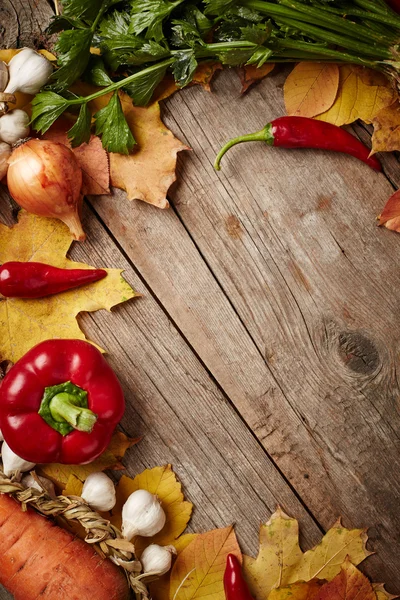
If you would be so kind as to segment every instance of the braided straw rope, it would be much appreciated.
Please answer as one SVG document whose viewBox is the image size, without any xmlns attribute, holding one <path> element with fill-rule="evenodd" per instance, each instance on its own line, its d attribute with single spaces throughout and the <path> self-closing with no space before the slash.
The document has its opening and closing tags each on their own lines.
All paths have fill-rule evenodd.
<svg viewBox="0 0 400 600">
<path fill-rule="evenodd" d="M 121 531 L 104 518 L 94 511 L 79 496 L 66 496 L 62 495 L 52 498 L 44 489 L 40 491 L 31 487 L 26 488 L 18 482 L 19 476 L 18 471 L 13 477 L 9 478 L 0 469 L 0 493 L 8 494 L 21 503 L 22 510 L 26 511 L 28 506 L 32 506 L 36 511 L 46 516 L 58 517 L 72 523 L 79 523 L 86 531 L 85 541 L 90 544 L 96 544 L 96 548 L 100 555 L 108 558 L 124 570 L 131 588 L 135 593 L 137 600 L 144 600 L 148 598 L 149 594 L 143 579 L 151 579 L 151 574 L 141 574 L 142 567 L 140 562 L 135 557 L 135 549 L 133 544 L 123 538 Z M 33 477 L 40 483 L 34 471 L 32 472 Z"/>
</svg>

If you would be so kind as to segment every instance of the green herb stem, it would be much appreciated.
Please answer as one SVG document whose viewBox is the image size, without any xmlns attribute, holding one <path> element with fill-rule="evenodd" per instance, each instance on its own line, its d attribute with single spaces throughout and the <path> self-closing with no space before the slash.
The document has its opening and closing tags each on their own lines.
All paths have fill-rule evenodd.
<svg viewBox="0 0 400 600">
<path fill-rule="evenodd" d="M 395 42 L 396 38 L 371 31 L 368 27 L 361 25 L 355 22 L 346 20 L 343 16 L 339 17 L 329 13 L 324 10 L 310 6 L 294 0 L 279 0 L 280 4 L 301 12 L 304 16 L 301 20 L 306 19 L 307 23 L 319 25 L 342 34 L 346 33 L 357 39 L 364 38 L 365 41 L 369 41 L 372 39 L 381 44 L 391 44 Z M 350 13 L 346 10 L 346 16 Z"/>
<path fill-rule="evenodd" d="M 156 63 L 127 77 L 85 97 L 81 96 L 74 99 L 68 100 L 68 105 L 77 105 L 89 102 L 106 94 L 111 93 L 123 87 L 139 78 L 151 73 L 162 68 L 162 67 L 167 68 L 172 65 L 175 59 L 173 57 L 158 63 Z"/>
<path fill-rule="evenodd" d="M 285 7 L 276 5 L 260 0 L 247 0 L 244 6 L 274 17 L 278 17 L 280 22 L 295 28 L 304 33 L 316 38 L 368 56 L 372 54 L 377 58 L 388 59 L 393 58 L 390 50 L 386 47 L 373 44 L 365 44 L 354 39 L 343 36 L 339 34 L 328 31 L 310 24 L 310 19 L 301 13 L 296 13 L 301 15 L 300 19 L 293 19 L 285 12 Z M 306 19 L 304 22 L 301 19 Z"/>
<path fill-rule="evenodd" d="M 313 43 L 287 39 L 278 41 L 278 46 L 282 48 L 292 48 L 292 49 L 310 53 L 315 55 L 319 55 L 319 59 L 321 62 L 328 58 L 343 63 L 357 64 L 377 70 L 384 70 L 384 63 L 379 62 L 345 53 L 326 47 L 319 46 L 317 49 Z"/>
</svg>

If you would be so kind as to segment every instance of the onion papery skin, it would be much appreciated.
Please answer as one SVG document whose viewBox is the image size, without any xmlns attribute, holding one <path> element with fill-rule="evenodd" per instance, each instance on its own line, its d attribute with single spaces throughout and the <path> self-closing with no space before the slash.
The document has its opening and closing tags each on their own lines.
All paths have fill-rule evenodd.
<svg viewBox="0 0 400 600">
<path fill-rule="evenodd" d="M 28 212 L 41 216 L 60 219 L 68 226 L 74 239 L 81 241 L 86 237 L 81 224 L 79 215 L 82 203 L 82 172 L 80 166 L 71 150 L 61 143 L 35 139 L 31 139 L 14 149 L 9 160 L 9 167 L 7 175 L 7 183 L 10 194 L 17 203 Z"/>
</svg>

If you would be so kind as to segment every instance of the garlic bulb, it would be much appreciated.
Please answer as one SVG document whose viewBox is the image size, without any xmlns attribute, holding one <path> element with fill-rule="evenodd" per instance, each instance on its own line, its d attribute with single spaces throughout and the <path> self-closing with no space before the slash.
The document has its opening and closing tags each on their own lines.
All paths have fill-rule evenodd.
<svg viewBox="0 0 400 600">
<path fill-rule="evenodd" d="M 11 145 L 28 136 L 30 131 L 29 124 L 30 119 L 27 113 L 20 109 L 15 109 L 0 117 L 0 140 Z"/>
<path fill-rule="evenodd" d="M 140 559 L 144 573 L 152 574 L 161 576 L 170 570 L 172 562 L 172 554 L 176 554 L 176 550 L 174 546 L 160 546 L 156 544 L 150 544 L 143 552 Z"/>
<path fill-rule="evenodd" d="M 43 56 L 32 49 L 28 48 L 24 48 L 10 60 L 8 64 L 9 80 L 4 92 L 12 94 L 16 92 L 21 92 L 34 95 L 39 91 L 42 86 L 46 84 L 53 71 L 53 67 L 50 61 Z"/>
<path fill-rule="evenodd" d="M 0 61 L 0 92 L 3 92 L 7 85 L 8 81 L 9 78 L 7 65 L 2 61 Z"/>
<path fill-rule="evenodd" d="M 139 536 L 150 537 L 159 532 L 164 526 L 166 519 L 165 514 L 157 497 L 146 490 L 137 490 L 129 496 L 122 509 L 122 532 L 124 537 L 129 540 L 133 537 L 139 535 Z"/>
<path fill-rule="evenodd" d="M 36 480 L 30 473 L 22 478 L 21 482 L 24 487 L 28 488 L 32 488 L 36 489 L 41 492 L 44 490 L 52 497 L 56 497 L 54 485 L 50 480 L 46 478 L 38 475 Z M 40 483 L 38 483 L 37 479 L 38 479 Z"/>
<path fill-rule="evenodd" d="M 116 500 L 116 494 L 113 481 L 105 474 L 101 472 L 96 472 L 90 474 L 85 481 L 82 490 L 81 496 L 92 509 L 105 512 L 110 510 L 115 506 Z"/>
<path fill-rule="evenodd" d="M 1 453 L 3 465 L 3 471 L 6 476 L 11 476 L 15 472 L 25 472 L 30 470 L 35 467 L 35 463 L 28 462 L 20 457 L 11 450 L 6 441 L 3 442 Z"/>
</svg>

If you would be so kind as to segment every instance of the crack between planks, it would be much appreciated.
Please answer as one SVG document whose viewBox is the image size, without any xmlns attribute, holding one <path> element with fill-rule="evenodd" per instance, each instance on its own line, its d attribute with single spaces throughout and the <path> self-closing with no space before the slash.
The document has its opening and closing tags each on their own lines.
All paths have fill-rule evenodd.
<svg viewBox="0 0 400 600">
<path fill-rule="evenodd" d="M 235 405 L 219 382 L 183 332 L 175 320 L 169 313 L 157 296 L 149 284 L 135 265 L 132 260 L 118 240 L 91 203 L 87 200 L 87 206 L 96 217 L 113 242 L 129 264 L 144 286 L 179 334 L 206 372 L 209 377 L 223 397 L 225 401 L 229 404 L 268 459 L 304 510 L 316 525 L 321 532 L 325 532 L 324 528 L 305 502 L 300 494 L 279 466 L 274 460 Z M 171 207 L 177 216 L 198 252 L 210 271 L 217 284 L 228 301 L 247 333 L 247 330 L 240 316 L 225 293 L 213 271 L 190 234 L 180 217 L 176 212 L 175 206 L 171 202 Z M 292 406 L 283 391 L 279 383 L 274 376 L 264 358 L 262 357 L 274 380 L 288 403 L 300 419 L 301 417 Z M 258 353 L 262 356 L 261 351 L 255 343 L 251 335 L 249 333 L 250 338 L 255 346 Z"/>
</svg>

